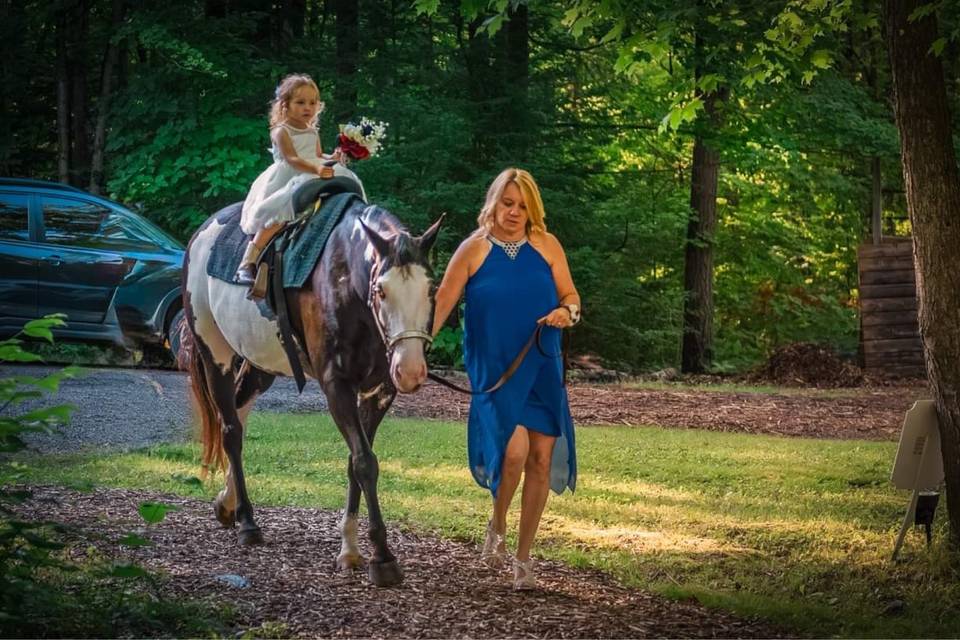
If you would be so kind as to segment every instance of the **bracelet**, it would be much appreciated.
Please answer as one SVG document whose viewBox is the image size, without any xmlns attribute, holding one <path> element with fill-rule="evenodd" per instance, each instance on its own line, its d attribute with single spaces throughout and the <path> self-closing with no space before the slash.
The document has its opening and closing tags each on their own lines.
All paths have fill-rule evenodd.
<svg viewBox="0 0 960 640">
<path fill-rule="evenodd" d="M 581 315 L 579 305 L 572 303 L 560 305 L 561 307 L 566 309 L 570 315 L 572 325 L 578 324 L 581 320 Z"/>
</svg>

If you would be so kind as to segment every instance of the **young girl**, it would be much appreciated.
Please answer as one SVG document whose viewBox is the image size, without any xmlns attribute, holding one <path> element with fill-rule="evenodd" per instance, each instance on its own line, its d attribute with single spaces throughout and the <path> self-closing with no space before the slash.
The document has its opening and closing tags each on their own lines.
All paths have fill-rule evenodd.
<svg viewBox="0 0 960 640">
<path fill-rule="evenodd" d="M 244 232 L 254 236 L 248 245 L 236 276 L 238 283 L 251 285 L 256 277 L 256 261 L 263 249 L 286 222 L 293 220 L 296 214 L 292 206 L 292 195 L 298 186 L 316 177 L 329 178 L 336 174 L 348 175 L 359 182 L 355 175 L 339 162 L 340 154 L 323 155 L 315 123 L 323 107 L 317 85 L 309 75 L 294 74 L 286 76 L 277 88 L 270 115 L 270 127 L 274 162 L 255 180 L 243 205 L 241 227 Z"/>
</svg>

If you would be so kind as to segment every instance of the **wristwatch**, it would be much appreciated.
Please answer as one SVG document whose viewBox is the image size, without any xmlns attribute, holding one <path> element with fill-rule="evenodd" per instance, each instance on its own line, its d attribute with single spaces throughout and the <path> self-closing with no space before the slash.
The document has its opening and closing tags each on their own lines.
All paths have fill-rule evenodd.
<svg viewBox="0 0 960 640">
<path fill-rule="evenodd" d="M 561 305 L 561 307 L 566 308 L 570 314 L 571 319 L 571 323 L 575 325 L 580 322 L 581 318 L 580 308 L 578 304 L 571 303 Z"/>
</svg>

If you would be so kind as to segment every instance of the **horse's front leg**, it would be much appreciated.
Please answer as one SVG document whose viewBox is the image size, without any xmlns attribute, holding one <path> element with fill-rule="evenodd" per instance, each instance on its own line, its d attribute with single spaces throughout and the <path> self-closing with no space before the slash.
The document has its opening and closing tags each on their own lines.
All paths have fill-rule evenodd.
<svg viewBox="0 0 960 640">
<path fill-rule="evenodd" d="M 362 563 L 363 559 L 358 543 L 358 514 L 361 488 L 354 471 L 352 454 L 347 460 L 347 472 L 348 478 L 346 507 L 341 524 L 342 547 L 336 565 L 342 570 L 354 569 Z M 396 394 L 396 389 L 386 376 L 385 381 L 372 385 L 369 389 L 360 391 L 358 410 L 360 424 L 372 448 L 378 428 Z"/>
<path fill-rule="evenodd" d="M 243 422 L 237 408 L 238 395 L 232 372 L 223 372 L 216 366 L 206 369 L 207 383 L 222 416 L 223 445 L 229 464 L 227 486 L 218 499 L 223 509 L 215 503 L 218 519 L 225 525 L 229 520 L 230 504 L 222 504 L 231 497 L 236 496 L 228 502 L 235 502 L 235 519 L 240 525 L 238 536 L 239 542 L 244 545 L 260 544 L 264 541 L 261 531 L 254 519 L 252 505 L 247 494 L 242 463 Z M 248 411 L 245 406 L 244 413 Z"/>
<path fill-rule="evenodd" d="M 348 471 L 352 469 L 351 485 L 356 484 L 365 496 L 370 524 L 369 534 L 374 550 L 368 565 L 368 573 L 372 582 L 378 586 L 389 586 L 402 582 L 402 573 L 387 543 L 386 528 L 382 517 L 377 494 L 377 483 L 379 472 L 378 461 L 372 450 L 372 445 L 361 423 L 356 390 L 346 382 L 334 379 L 324 384 L 324 389 L 328 402 L 330 412 L 349 448 L 351 456 Z M 350 497 L 357 494 L 352 486 L 348 490 L 348 501 L 345 522 L 353 515 L 355 524 L 356 508 L 351 512 Z M 358 496 L 355 503 L 358 508 Z"/>
</svg>

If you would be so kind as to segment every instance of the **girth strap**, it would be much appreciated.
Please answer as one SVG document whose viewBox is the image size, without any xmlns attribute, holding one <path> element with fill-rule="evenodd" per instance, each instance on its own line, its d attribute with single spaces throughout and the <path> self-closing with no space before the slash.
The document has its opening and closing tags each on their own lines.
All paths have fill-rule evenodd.
<svg viewBox="0 0 960 640">
<path fill-rule="evenodd" d="M 306 383 L 306 378 L 300 361 L 299 350 L 295 341 L 294 334 L 289 315 L 283 282 L 283 261 L 284 253 L 289 241 L 288 234 L 282 234 L 275 243 L 275 255 L 272 266 L 272 280 L 271 293 L 274 309 L 277 315 L 280 342 L 287 356 L 299 393 L 303 390 Z"/>
</svg>

